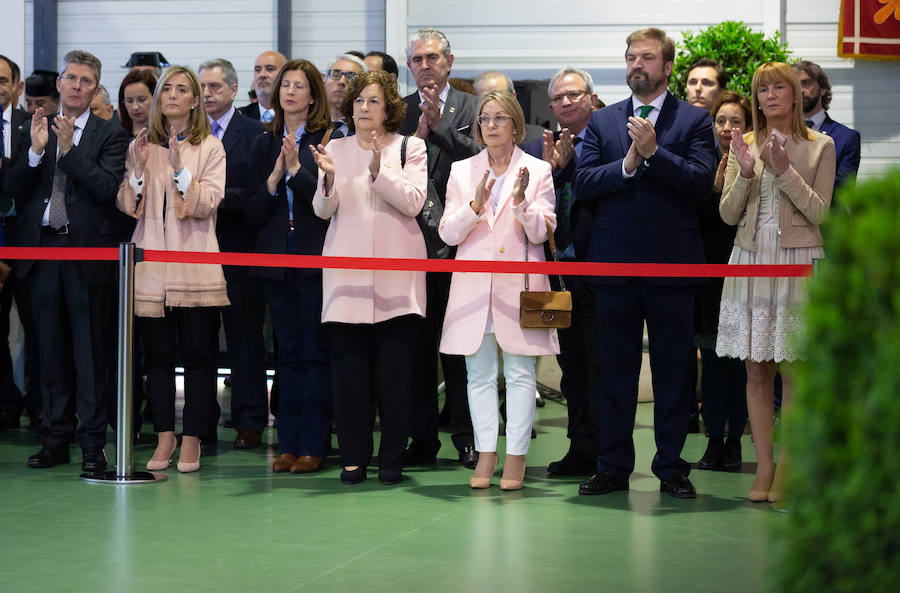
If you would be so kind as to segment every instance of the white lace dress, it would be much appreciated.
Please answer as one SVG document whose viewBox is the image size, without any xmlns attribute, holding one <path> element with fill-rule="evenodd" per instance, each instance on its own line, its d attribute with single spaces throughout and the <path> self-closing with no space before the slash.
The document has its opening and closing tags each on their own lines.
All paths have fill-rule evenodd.
<svg viewBox="0 0 900 593">
<path fill-rule="evenodd" d="M 720 309 L 716 353 L 721 357 L 725 356 L 756 361 L 792 361 L 803 357 L 805 326 L 802 309 L 807 301 L 807 278 L 756 278 L 730 277 L 725 279 Z M 756 253 L 735 245 L 729 259 L 729 264 L 810 264 L 815 259 L 824 259 L 823 247 L 795 248 L 780 248 L 779 243 L 779 192 L 773 182 L 773 177 L 766 167 L 763 173 L 760 188 L 761 195 L 756 227 Z"/>
</svg>

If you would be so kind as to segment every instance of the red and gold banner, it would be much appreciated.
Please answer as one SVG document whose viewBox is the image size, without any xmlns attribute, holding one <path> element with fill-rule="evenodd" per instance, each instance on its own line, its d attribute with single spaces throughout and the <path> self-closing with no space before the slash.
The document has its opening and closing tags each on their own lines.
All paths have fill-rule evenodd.
<svg viewBox="0 0 900 593">
<path fill-rule="evenodd" d="M 842 0 L 839 30 L 838 55 L 842 57 L 878 60 L 900 60 L 900 0 Z"/>
</svg>

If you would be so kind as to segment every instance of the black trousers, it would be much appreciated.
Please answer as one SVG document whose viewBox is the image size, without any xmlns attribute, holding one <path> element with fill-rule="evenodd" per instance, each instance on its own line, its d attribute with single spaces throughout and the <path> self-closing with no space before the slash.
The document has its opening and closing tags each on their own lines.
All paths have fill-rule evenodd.
<svg viewBox="0 0 900 593">
<path fill-rule="evenodd" d="M 185 403 L 183 417 L 183 435 L 205 437 L 212 429 L 211 416 L 216 400 L 216 358 L 219 324 L 219 309 L 211 307 L 183 308 L 166 308 L 165 318 L 136 317 L 136 321 L 144 348 L 148 398 L 151 406 L 155 432 L 175 431 L 175 368 L 177 351 L 184 369 L 184 383 Z"/>
<path fill-rule="evenodd" d="M 25 408 L 32 417 L 39 414 L 42 407 L 40 387 L 39 359 L 32 307 L 29 283 L 16 278 L 14 269 L 0 294 L 0 408 L 18 417 Z M 24 333 L 25 387 L 24 397 L 15 384 L 13 378 L 13 366 L 9 346 L 10 316 L 14 298 Z"/>
<path fill-rule="evenodd" d="M 703 420 L 711 438 L 721 438 L 725 436 L 725 425 L 727 419 L 729 427 L 728 438 L 740 438 L 746 426 L 748 415 L 746 399 L 746 364 L 744 360 L 718 357 L 713 349 L 701 348 L 702 366 L 701 385 L 703 396 Z"/>
<path fill-rule="evenodd" d="M 438 409 L 438 348 L 449 295 L 451 274 L 428 272 L 426 276 L 426 316 L 422 324 L 415 356 L 415 372 L 410 435 L 415 442 L 436 454 L 441 445 L 438 435 L 439 428 Z M 444 376 L 446 401 L 454 431 L 452 441 L 457 450 L 461 451 L 465 446 L 475 444 L 468 405 L 465 357 L 460 355 L 439 354 Z"/>
<path fill-rule="evenodd" d="M 343 466 L 366 466 L 371 459 L 374 445 L 370 408 L 371 387 L 370 379 L 374 374 L 382 431 L 379 453 L 379 468 L 402 470 L 409 429 L 413 375 L 411 362 L 416 359 L 416 351 L 421 348 L 417 341 L 420 335 L 421 317 L 406 315 L 375 324 L 329 323 L 331 346 L 332 390 L 339 446 Z"/>
<path fill-rule="evenodd" d="M 38 336 L 44 428 L 46 432 L 45 444 L 52 447 L 66 446 L 74 437 L 82 448 L 104 446 L 106 441 L 107 410 L 105 349 L 103 343 L 107 330 L 108 311 L 112 306 L 108 285 L 94 286 L 89 283 L 77 262 L 39 261 L 30 272 L 34 320 Z M 43 234 L 40 246 L 51 247 L 69 247 L 69 236 Z"/>
<path fill-rule="evenodd" d="M 637 404 L 639 376 L 642 360 L 643 324 L 647 324 L 654 404 L 654 428 L 657 451 L 651 466 L 653 473 L 662 480 L 677 474 L 687 476 L 691 466 L 680 457 L 687 433 L 688 407 L 693 389 L 691 382 L 690 357 L 694 355 L 693 345 L 695 285 L 653 286 L 642 279 L 630 279 L 620 285 L 593 284 L 597 312 L 598 344 L 602 364 L 600 453 L 597 465 L 599 470 L 627 479 L 634 469 L 635 452 L 632 435 Z"/>
<path fill-rule="evenodd" d="M 221 314 L 224 327 L 231 370 L 231 417 L 235 428 L 249 429 L 261 434 L 268 421 L 268 402 L 267 398 L 265 348 L 263 329 L 265 314 L 265 298 L 260 283 L 256 280 L 243 282 L 230 282 L 227 287 L 230 306 L 223 308 Z"/>
<path fill-rule="evenodd" d="M 583 460 L 595 460 L 599 453 L 599 433 L 601 424 L 600 405 L 601 366 L 597 343 L 596 313 L 593 292 L 580 276 L 565 277 L 566 287 L 573 295 L 572 325 L 568 328 L 558 330 L 561 351 L 557 358 L 562 373 L 560 387 L 567 404 L 568 427 L 567 434 L 570 441 L 569 453 Z M 559 290 L 558 277 L 554 276 L 550 278 L 554 290 Z"/>
</svg>

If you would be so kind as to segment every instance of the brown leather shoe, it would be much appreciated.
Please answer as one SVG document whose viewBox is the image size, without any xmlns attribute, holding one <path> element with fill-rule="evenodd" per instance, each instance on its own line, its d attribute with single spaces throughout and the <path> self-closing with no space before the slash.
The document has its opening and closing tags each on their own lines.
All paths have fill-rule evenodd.
<svg viewBox="0 0 900 593">
<path fill-rule="evenodd" d="M 261 443 L 261 435 L 252 429 L 238 428 L 237 435 L 234 441 L 234 449 L 254 449 L 260 447 Z"/>
<path fill-rule="evenodd" d="M 324 465 L 323 458 L 308 456 L 299 456 L 290 468 L 291 473 L 295 474 L 316 472 L 322 469 Z"/>
<path fill-rule="evenodd" d="M 297 456 L 289 454 L 280 454 L 278 458 L 274 462 L 272 466 L 273 473 L 282 473 L 291 471 L 292 466 L 297 460 Z"/>
</svg>

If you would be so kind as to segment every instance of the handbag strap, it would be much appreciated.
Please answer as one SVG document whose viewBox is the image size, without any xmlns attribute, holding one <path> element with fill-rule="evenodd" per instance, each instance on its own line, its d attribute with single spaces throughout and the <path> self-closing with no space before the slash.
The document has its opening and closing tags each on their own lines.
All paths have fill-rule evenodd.
<svg viewBox="0 0 900 593">
<path fill-rule="evenodd" d="M 549 221 L 545 217 L 545 221 L 548 232 L 548 238 L 550 249 L 554 262 L 559 263 L 557 255 L 557 250 L 553 230 Z M 525 261 L 528 262 L 528 239 L 526 233 L 525 250 Z M 561 290 L 565 291 L 566 290 L 563 277 L 562 275 L 558 275 L 560 283 Z M 529 289 L 528 275 L 526 272 L 525 277 L 525 290 L 528 291 Z"/>
<path fill-rule="evenodd" d="M 332 133 L 335 129 L 331 127 L 329 127 L 321 142 L 322 146 L 327 146 L 327 145 L 331 138 Z"/>
</svg>

